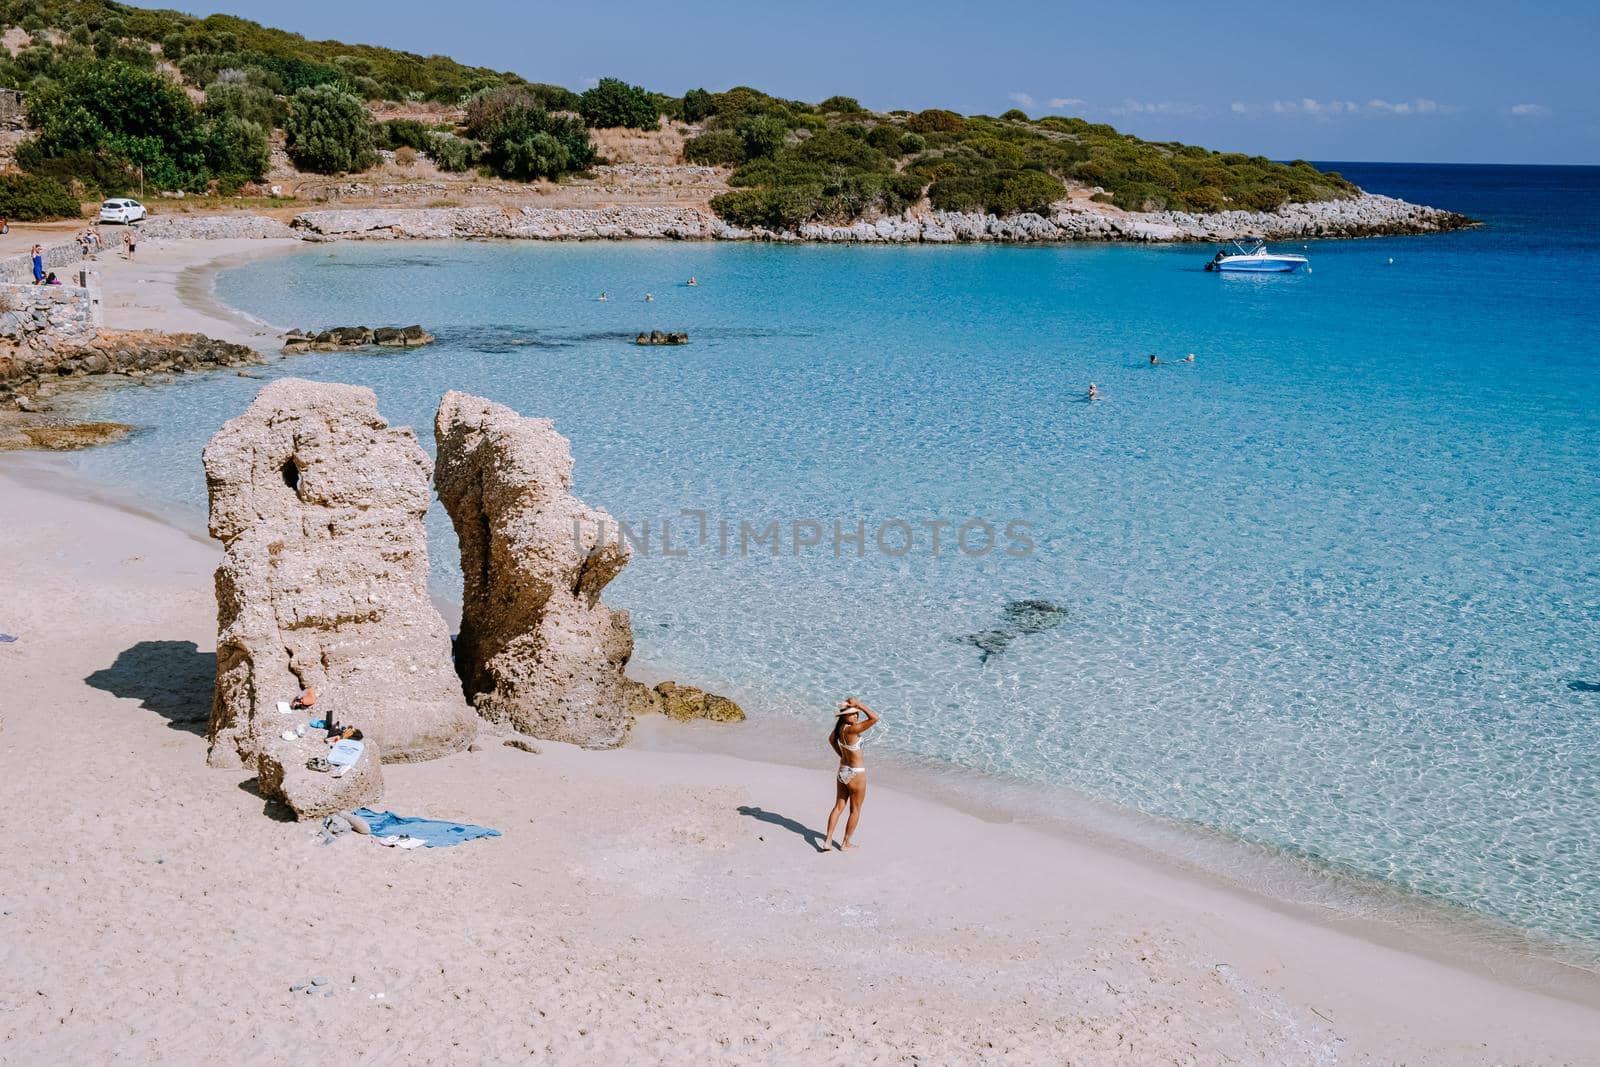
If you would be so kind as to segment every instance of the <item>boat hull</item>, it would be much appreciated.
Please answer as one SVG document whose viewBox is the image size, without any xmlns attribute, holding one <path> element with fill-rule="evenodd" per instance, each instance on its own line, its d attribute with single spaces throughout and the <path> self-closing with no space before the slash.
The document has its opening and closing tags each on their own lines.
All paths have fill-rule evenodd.
<svg viewBox="0 0 1600 1067">
<path fill-rule="evenodd" d="M 1231 262 L 1225 261 L 1211 265 L 1213 269 L 1220 273 L 1293 273 L 1305 265 L 1305 260 L 1262 259 L 1248 262 Z"/>
</svg>

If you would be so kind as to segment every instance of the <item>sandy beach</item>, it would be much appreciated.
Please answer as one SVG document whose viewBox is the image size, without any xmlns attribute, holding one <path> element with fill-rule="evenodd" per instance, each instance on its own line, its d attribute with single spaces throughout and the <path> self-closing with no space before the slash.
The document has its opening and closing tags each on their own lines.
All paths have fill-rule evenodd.
<svg viewBox="0 0 1600 1067">
<path fill-rule="evenodd" d="M 485 735 L 482 751 L 385 768 L 384 809 L 493 826 L 504 836 L 443 850 L 397 851 L 348 835 L 325 846 L 315 825 L 274 820 L 246 772 L 207 769 L 204 738 L 214 669 L 216 544 L 107 500 L 48 456 L 0 456 L 1 631 L 18 639 L 0 647 L 0 798 L 15 814 L 0 836 L 0 1063 L 367 1063 L 500 1062 L 529 1055 L 561 1062 L 1404 1064 L 1600 1063 L 1600 983 L 1576 974 L 1555 993 L 1494 977 L 1495 961 L 1447 963 L 1369 929 L 1358 934 L 1152 860 L 1002 817 L 983 818 L 912 792 L 874 785 L 855 854 L 819 854 L 813 843 L 831 801 L 831 759 L 819 724 L 814 764 L 798 767 L 698 749 L 695 730 L 650 721 L 629 748 L 599 753 L 548 742 L 532 755 Z M 275 332 L 211 300 L 209 275 L 230 259 L 296 248 L 294 241 L 149 241 L 132 264 L 108 253 L 100 263 L 107 326 L 199 331 L 273 351 Z"/>
</svg>

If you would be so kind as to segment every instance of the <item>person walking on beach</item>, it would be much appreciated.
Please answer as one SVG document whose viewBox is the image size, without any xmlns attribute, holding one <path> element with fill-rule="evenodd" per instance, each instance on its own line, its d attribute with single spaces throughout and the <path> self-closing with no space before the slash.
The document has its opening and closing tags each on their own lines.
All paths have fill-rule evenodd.
<svg viewBox="0 0 1600 1067">
<path fill-rule="evenodd" d="M 839 757 L 840 763 L 836 778 L 836 801 L 827 821 L 826 832 L 821 851 L 831 851 L 838 820 L 848 804 L 849 813 L 840 847 L 841 851 L 855 849 L 852 839 L 858 825 L 866 790 L 864 760 L 861 753 L 862 735 L 879 722 L 879 716 L 853 696 L 840 703 L 835 714 L 835 723 L 829 738 L 829 745 Z"/>
<path fill-rule="evenodd" d="M 134 230 L 131 227 L 123 233 L 122 240 L 126 248 L 126 258 L 130 260 L 134 257 L 137 241 Z"/>
</svg>

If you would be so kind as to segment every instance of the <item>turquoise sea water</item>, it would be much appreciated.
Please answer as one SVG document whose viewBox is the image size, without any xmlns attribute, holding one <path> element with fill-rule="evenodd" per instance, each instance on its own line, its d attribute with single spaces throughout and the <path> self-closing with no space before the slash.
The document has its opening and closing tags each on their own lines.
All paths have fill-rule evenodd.
<svg viewBox="0 0 1600 1067">
<path fill-rule="evenodd" d="M 331 245 L 231 270 L 217 281 L 221 299 L 280 326 L 421 321 L 441 339 L 418 353 L 291 358 L 268 372 L 371 385 L 391 422 L 413 425 L 431 450 L 431 414 L 446 388 L 474 391 L 555 422 L 573 442 L 580 495 L 636 526 L 649 521 L 653 542 L 607 595 L 634 612 L 640 659 L 733 693 L 762 716 L 818 724 L 841 693 L 856 693 L 887 712 L 879 749 L 955 764 L 1203 826 L 1498 918 L 1537 933 L 1600 947 L 1600 355 L 1594 293 L 1600 266 L 1600 173 L 1593 169 L 1359 166 L 1341 168 L 1361 185 L 1485 217 L 1485 229 L 1438 237 L 1312 244 L 1313 274 L 1235 279 L 1201 273 L 1208 247 L 792 247 L 654 243 Z M 192 518 L 204 512 L 199 447 L 223 420 L 242 410 L 261 383 L 221 373 L 104 395 L 97 413 L 150 427 L 124 445 L 83 455 L 82 468 Z M 1068 611 L 1061 626 L 1017 639 L 987 661 L 959 636 L 997 627 L 1008 599 L 1046 598 Z M 448 523 L 436 507 L 432 527 L 437 591 L 458 595 Z M 998 548 L 980 559 L 951 546 L 956 525 L 979 518 L 994 524 Z M 646 328 L 689 331 L 685 348 L 635 348 L 627 339 Z M 833 523 L 868 529 L 866 551 L 833 553 Z M 775 520 L 784 532 L 780 554 L 738 536 Z M 1008 522 L 1026 522 L 1032 554 L 1006 555 Z M 794 520 L 818 522 L 822 544 L 794 551 Z M 682 558 L 664 556 L 658 537 L 666 518 Z M 933 555 L 927 521 L 951 521 Z M 706 544 L 683 508 L 707 513 Z"/>
</svg>

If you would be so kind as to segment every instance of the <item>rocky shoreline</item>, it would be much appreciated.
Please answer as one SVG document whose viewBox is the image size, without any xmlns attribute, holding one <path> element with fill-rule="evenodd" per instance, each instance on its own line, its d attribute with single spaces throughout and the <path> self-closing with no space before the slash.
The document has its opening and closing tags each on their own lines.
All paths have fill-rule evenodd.
<svg viewBox="0 0 1600 1067">
<path fill-rule="evenodd" d="M 1270 239 L 1339 238 L 1437 233 L 1478 224 L 1465 215 L 1366 193 L 1344 200 L 1286 205 L 1277 211 L 1192 214 L 1181 212 L 1133 213 L 1086 201 L 1060 201 L 1049 216 L 1026 214 L 1008 217 L 930 210 L 844 225 L 809 223 L 792 232 L 733 226 L 703 208 L 632 206 L 603 208 L 477 207 L 421 207 L 318 209 L 300 213 L 289 224 L 252 215 L 196 217 L 169 216 L 152 219 L 144 231 L 148 237 L 181 239 L 297 237 L 303 240 L 496 239 L 557 240 L 649 239 L 856 243 L 1214 242 L 1258 235 Z"/>
</svg>

